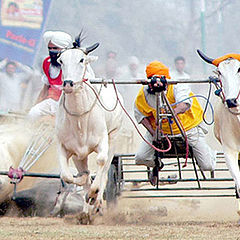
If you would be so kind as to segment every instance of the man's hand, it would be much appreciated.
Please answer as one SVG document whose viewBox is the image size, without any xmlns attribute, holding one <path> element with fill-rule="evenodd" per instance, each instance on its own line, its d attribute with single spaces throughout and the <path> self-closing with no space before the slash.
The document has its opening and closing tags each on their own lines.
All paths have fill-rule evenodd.
<svg viewBox="0 0 240 240">
<path fill-rule="evenodd" d="M 150 93 L 161 92 L 166 90 L 167 84 L 165 76 L 155 76 L 151 77 L 151 80 L 149 84 L 148 83 Z"/>
<path fill-rule="evenodd" d="M 190 108 L 190 104 L 182 102 L 176 105 L 176 108 L 174 108 L 174 112 L 177 116 L 177 114 L 181 114 L 185 112 Z"/>
<path fill-rule="evenodd" d="M 153 129 L 149 119 L 146 117 L 147 118 L 143 118 L 143 121 L 142 119 L 141 123 L 148 131 L 154 138 L 155 134 L 155 133 L 154 129 Z"/>
<path fill-rule="evenodd" d="M 19 67 L 21 64 L 17 61 L 12 61 L 15 63 L 16 67 Z"/>
</svg>

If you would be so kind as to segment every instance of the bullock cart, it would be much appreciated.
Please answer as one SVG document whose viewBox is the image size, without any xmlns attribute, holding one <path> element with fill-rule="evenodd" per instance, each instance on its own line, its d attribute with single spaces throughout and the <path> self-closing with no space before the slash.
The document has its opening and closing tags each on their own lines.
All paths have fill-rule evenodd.
<svg viewBox="0 0 240 240">
<path fill-rule="evenodd" d="M 186 139 L 185 132 L 174 113 L 172 108 L 163 92 L 157 94 L 157 122 L 160 128 L 162 119 L 174 118 L 181 132 L 181 136 L 168 135 L 172 146 L 170 150 L 166 152 L 161 152 L 157 154 L 156 161 L 158 157 L 160 165 L 156 166 L 155 172 L 157 177 L 157 182 L 156 186 L 151 186 L 149 176 L 153 171 L 146 167 L 136 165 L 134 160 L 135 154 L 115 154 L 111 164 L 108 176 L 108 181 L 106 189 L 106 196 L 107 202 L 116 202 L 118 196 L 129 198 L 158 198 L 211 197 L 235 197 L 235 189 L 233 180 L 226 166 L 223 153 L 218 151 L 217 156 L 217 162 L 215 171 L 211 172 L 204 172 L 199 168 L 191 147 L 188 144 L 186 147 Z M 157 146 L 163 149 L 168 149 L 168 144 L 164 136 L 158 131 L 156 135 L 161 144 Z M 207 80 L 181 81 L 181 83 L 211 83 L 215 84 L 219 80 L 211 77 Z M 116 84 L 133 84 L 133 82 L 125 81 L 117 81 Z M 139 80 L 134 83 L 147 84 L 146 80 Z M 179 81 L 168 80 L 168 84 L 175 84 Z M 210 89 L 208 98 L 205 98 L 209 105 Z M 218 95 L 218 88 L 215 94 Z M 187 159 L 186 152 L 189 152 Z M 164 108 L 164 111 L 159 110 Z"/>
<path fill-rule="evenodd" d="M 178 126 L 181 132 L 181 137 L 176 137 L 170 134 L 169 137 L 172 147 L 168 152 L 164 152 L 157 154 L 161 164 L 157 168 L 157 182 L 156 186 L 152 186 L 149 179 L 150 169 L 143 166 L 137 166 L 134 160 L 135 154 L 115 154 L 112 161 L 108 174 L 108 180 L 104 195 L 108 203 L 116 202 L 118 195 L 127 198 L 162 198 L 205 197 L 235 197 L 235 192 L 234 183 L 225 164 L 223 153 L 219 152 L 217 155 L 218 161 L 214 172 L 202 172 L 198 166 L 192 151 L 191 147 L 187 146 L 189 150 L 189 155 L 186 161 L 186 149 L 185 134 L 179 122 Z M 25 167 L 34 163 L 45 152 L 52 141 L 51 134 L 44 135 L 42 130 L 46 129 L 46 126 L 42 125 L 28 147 L 19 166 L 23 171 L 18 169 L 6 171 L 1 171 L 0 175 L 8 175 L 15 187 L 15 191 L 18 182 L 24 177 L 60 178 L 60 174 L 52 174 L 28 172 Z M 173 118 L 178 121 L 164 93 L 160 92 L 157 97 L 158 121 L 160 127 L 161 121 L 166 118 Z M 133 81 L 127 81 L 121 80 L 113 82 L 110 80 L 99 79 L 90 79 L 91 83 L 96 84 L 148 84 L 149 82 L 144 79 Z M 192 81 L 186 80 L 181 80 L 181 83 L 214 83 L 218 80 L 210 77 L 208 80 L 196 80 Z M 167 149 L 167 142 L 163 140 L 163 136 L 158 132 L 157 137 L 162 143 L 159 147 Z M 176 84 L 179 82 L 174 80 L 168 80 L 168 84 Z M 164 114 L 161 113 L 160 108 L 165 109 Z M 5 117 L 12 117 L 9 114 Z"/>
</svg>

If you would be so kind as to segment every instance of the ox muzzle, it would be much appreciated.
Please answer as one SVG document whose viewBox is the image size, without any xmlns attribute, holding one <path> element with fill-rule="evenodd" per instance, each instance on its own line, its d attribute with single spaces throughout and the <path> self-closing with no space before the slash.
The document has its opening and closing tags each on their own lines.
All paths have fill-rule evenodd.
<svg viewBox="0 0 240 240">
<path fill-rule="evenodd" d="M 63 87 L 66 87 L 69 83 L 70 87 L 73 87 L 74 83 L 72 80 L 64 80 L 63 85 Z"/>
<path fill-rule="evenodd" d="M 237 99 L 235 98 L 231 98 L 233 99 L 227 99 L 226 102 L 228 108 L 233 108 L 238 106 Z"/>
<path fill-rule="evenodd" d="M 64 80 L 63 83 L 63 91 L 66 93 L 72 93 L 73 91 L 74 82 L 71 80 Z"/>
</svg>

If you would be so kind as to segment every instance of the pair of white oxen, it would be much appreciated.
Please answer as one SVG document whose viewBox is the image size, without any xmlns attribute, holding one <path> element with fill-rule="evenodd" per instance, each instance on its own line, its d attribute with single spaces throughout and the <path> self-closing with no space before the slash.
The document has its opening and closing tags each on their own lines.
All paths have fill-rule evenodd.
<svg viewBox="0 0 240 240">
<path fill-rule="evenodd" d="M 94 212 L 101 210 L 103 198 L 103 194 L 107 179 L 107 173 L 110 166 L 113 155 L 113 143 L 118 131 L 122 125 L 123 112 L 119 104 L 114 108 L 116 101 L 116 94 L 112 85 L 108 85 L 107 87 L 93 86 L 85 79 L 90 79 L 94 78 L 94 73 L 89 63 L 97 58 L 87 54 L 93 50 L 98 46 L 97 44 L 85 49 L 78 48 L 65 50 L 60 56 L 58 60 L 62 67 L 63 75 L 63 90 L 56 119 L 56 131 L 58 139 L 58 155 L 61 171 L 61 176 L 63 180 L 69 183 L 73 183 L 84 187 L 86 202 L 83 210 L 87 213 L 89 205 L 93 205 L 92 210 Z M 240 174 L 238 166 L 238 154 L 240 150 L 240 110 L 239 106 L 240 84 L 240 62 L 236 59 L 232 58 L 228 58 L 219 63 L 217 70 L 222 87 L 222 91 L 223 101 L 218 103 L 215 109 L 215 135 L 222 145 L 228 167 L 235 182 L 237 195 L 240 195 Z M 13 130 L 11 135 L 9 130 L 0 129 L 1 138 L 0 140 L 1 170 L 6 170 L 12 165 L 16 168 L 29 142 L 30 134 L 22 140 L 22 136 L 26 135 L 26 130 L 21 130 L 23 134 L 16 134 Z M 41 159 L 32 167 L 31 171 L 46 172 L 50 170 L 55 166 L 50 159 L 53 158 L 51 151 L 47 151 L 43 160 Z M 92 152 L 97 152 L 96 158 L 98 167 L 95 179 L 91 185 L 88 168 L 88 155 Z M 1 177 L 0 191 L 9 194 L 13 189 L 9 190 L 9 180 L 5 177 Z M 74 178 L 69 167 L 69 160 L 71 156 L 79 173 L 78 177 Z M 213 59 L 209 58 L 199 51 L 200 56 L 208 63 L 213 63 Z M 103 109 L 99 101 L 108 109 L 115 109 L 112 111 L 107 111 Z M 99 94 L 99 99 L 95 96 Z M 24 188 L 28 187 L 26 183 Z"/>
</svg>

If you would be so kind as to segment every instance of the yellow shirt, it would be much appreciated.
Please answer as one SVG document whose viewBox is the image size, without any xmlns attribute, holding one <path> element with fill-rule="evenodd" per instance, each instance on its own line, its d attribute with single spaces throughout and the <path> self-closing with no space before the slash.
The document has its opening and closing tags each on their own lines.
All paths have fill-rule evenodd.
<svg viewBox="0 0 240 240">
<path fill-rule="evenodd" d="M 191 108 L 186 111 L 186 112 L 182 114 L 178 114 L 179 119 L 181 122 L 185 130 L 187 131 L 195 127 L 201 123 L 203 119 L 203 110 L 196 97 L 192 97 L 192 101 L 193 99 Z M 135 101 L 135 104 L 137 108 L 144 116 L 148 117 L 150 121 L 153 128 L 154 129 L 156 129 L 156 109 L 150 106 L 149 105 L 146 100 L 144 92 L 143 87 L 142 87 L 139 92 Z M 167 89 L 167 93 L 166 96 L 170 103 L 171 104 L 175 103 L 174 91 L 173 90 L 173 85 L 169 85 Z M 168 121 L 163 121 L 162 124 L 162 128 L 163 132 L 167 134 L 171 134 L 171 132 Z M 173 134 L 180 134 L 180 131 L 174 120 L 174 122 L 170 125 L 172 126 Z M 191 91 L 190 96 L 194 95 Z M 172 107 L 175 108 L 175 106 Z"/>
</svg>

